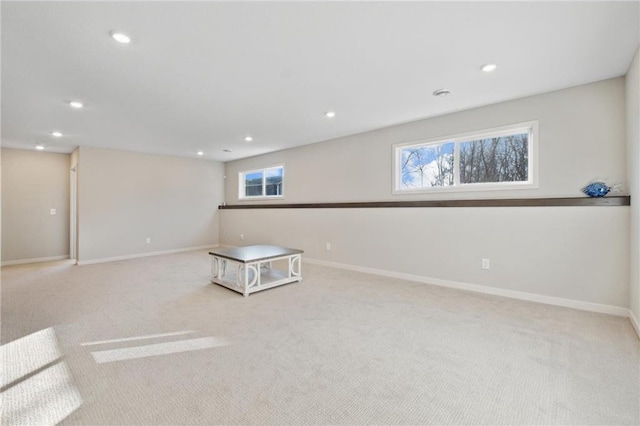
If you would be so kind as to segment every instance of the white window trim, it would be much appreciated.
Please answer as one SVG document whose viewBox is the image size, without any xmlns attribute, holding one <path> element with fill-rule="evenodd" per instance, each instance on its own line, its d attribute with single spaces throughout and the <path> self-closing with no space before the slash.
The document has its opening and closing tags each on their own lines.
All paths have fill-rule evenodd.
<svg viewBox="0 0 640 426">
<path fill-rule="evenodd" d="M 392 195 L 409 195 L 413 194 L 484 191 L 530 189 L 538 189 L 538 121 L 534 120 L 492 128 L 429 139 L 398 143 L 392 145 L 392 172 L 393 176 L 392 183 Z M 459 184 L 459 173 L 454 173 L 454 185 L 450 186 L 407 189 L 399 189 L 402 181 L 399 153 L 401 149 L 413 146 L 451 142 L 455 142 L 454 149 L 454 170 L 459 170 L 459 142 L 463 142 L 488 137 L 494 137 L 512 133 L 525 129 L 531 133 L 528 139 L 528 162 L 529 180 L 520 182 L 478 183 Z"/>
<path fill-rule="evenodd" d="M 268 166 L 263 168 L 240 171 L 238 174 L 238 200 L 241 201 L 264 200 L 284 199 L 285 187 L 285 164 L 278 164 L 276 165 Z M 277 195 L 269 196 L 265 195 L 259 196 L 245 196 L 245 175 L 256 172 L 263 172 L 263 194 L 265 193 L 266 178 L 265 177 L 267 170 L 275 169 L 282 168 L 282 186 L 281 195 Z"/>
</svg>

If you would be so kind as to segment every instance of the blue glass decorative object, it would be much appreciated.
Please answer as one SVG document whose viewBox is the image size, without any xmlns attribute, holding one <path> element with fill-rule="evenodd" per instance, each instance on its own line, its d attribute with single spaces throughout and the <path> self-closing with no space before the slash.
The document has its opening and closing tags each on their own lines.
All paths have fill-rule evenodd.
<svg viewBox="0 0 640 426">
<path fill-rule="evenodd" d="M 583 192 L 590 197 L 603 197 L 609 193 L 612 188 L 609 186 L 602 182 L 593 182 L 588 185 L 582 189 L 582 193 Z"/>
</svg>

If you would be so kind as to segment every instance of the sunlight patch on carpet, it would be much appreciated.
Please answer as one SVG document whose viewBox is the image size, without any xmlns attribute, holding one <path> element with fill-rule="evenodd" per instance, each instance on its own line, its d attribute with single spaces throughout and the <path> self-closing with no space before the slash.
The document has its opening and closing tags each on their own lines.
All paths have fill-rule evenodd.
<svg viewBox="0 0 640 426">
<path fill-rule="evenodd" d="M 119 339 L 105 340 L 90 342 L 82 343 L 81 346 L 101 345 L 102 344 L 116 343 L 139 340 L 150 339 L 175 336 L 194 333 L 191 331 L 181 331 L 179 332 L 174 332 L 158 334 L 147 335 L 134 337 L 124 338 Z"/>
<path fill-rule="evenodd" d="M 81 406 L 83 400 L 73 384 L 70 372 L 62 358 L 53 329 L 48 328 L 0 346 L 0 365 L 2 366 L 0 399 L 2 408 L 0 423 L 4 425 L 17 424 L 57 424 Z"/>
<path fill-rule="evenodd" d="M 227 341 L 223 339 L 210 337 L 199 338 L 147 345 L 93 352 L 91 353 L 96 363 L 103 363 L 142 358 L 163 355 L 186 352 L 211 348 L 228 345 Z"/>
</svg>

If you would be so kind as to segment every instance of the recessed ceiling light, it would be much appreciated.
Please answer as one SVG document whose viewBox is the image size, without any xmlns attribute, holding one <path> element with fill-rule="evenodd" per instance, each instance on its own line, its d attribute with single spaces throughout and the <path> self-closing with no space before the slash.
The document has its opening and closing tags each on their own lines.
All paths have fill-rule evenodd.
<svg viewBox="0 0 640 426">
<path fill-rule="evenodd" d="M 325 113 L 325 116 L 328 118 L 334 118 L 336 115 L 337 114 L 333 111 L 329 111 Z"/>
<path fill-rule="evenodd" d="M 203 156 L 204 154 L 204 152 L 202 151 L 197 151 L 196 155 L 197 154 L 199 156 Z"/>
<path fill-rule="evenodd" d="M 229 153 L 233 151 L 230 149 L 223 149 L 223 152 L 226 152 Z"/>
<path fill-rule="evenodd" d="M 78 109 L 83 108 L 83 103 L 79 101 L 69 101 L 69 105 L 73 108 Z"/>
<path fill-rule="evenodd" d="M 58 138 L 63 136 L 63 134 L 59 131 L 54 131 L 50 134 L 54 137 Z"/>
<path fill-rule="evenodd" d="M 131 41 L 130 37 L 123 33 L 115 31 L 110 31 L 110 34 L 113 39 L 120 43 L 126 44 L 131 42 L 129 41 Z"/>
<path fill-rule="evenodd" d="M 249 142 L 253 141 L 253 137 L 251 136 L 247 136 L 243 139 L 247 142 Z"/>
<path fill-rule="evenodd" d="M 445 97 L 449 95 L 450 93 L 450 91 L 446 89 L 439 89 L 433 92 L 433 96 L 440 97 Z"/>
<path fill-rule="evenodd" d="M 43 150 L 46 148 L 42 145 L 36 145 L 35 148 L 37 150 Z"/>
<path fill-rule="evenodd" d="M 484 64 L 486 65 L 482 65 L 480 69 L 484 72 L 490 72 L 494 71 L 497 67 L 497 65 L 495 64 Z"/>
</svg>

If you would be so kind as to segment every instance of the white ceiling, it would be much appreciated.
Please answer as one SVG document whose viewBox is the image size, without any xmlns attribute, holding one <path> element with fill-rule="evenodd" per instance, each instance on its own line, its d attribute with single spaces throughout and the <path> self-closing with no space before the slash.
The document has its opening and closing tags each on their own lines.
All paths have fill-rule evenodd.
<svg viewBox="0 0 640 426">
<path fill-rule="evenodd" d="M 8 147 L 32 149 L 42 143 L 49 151 L 68 152 L 81 145 L 194 157 L 197 150 L 204 150 L 205 158 L 226 161 L 366 131 L 464 109 L 624 75 L 639 44 L 639 2 L 224 2 L 2 2 L 2 145 Z M 117 44 L 109 36 L 109 30 L 121 30 L 133 37 L 130 45 Z M 480 72 L 480 65 L 495 61 L 499 68 L 492 74 Z M 82 110 L 72 110 L 65 102 L 76 98 L 86 104 Z M 452 92 L 448 98 L 435 98 L 431 92 L 444 87 Z M 328 120 L 323 114 L 335 109 L 337 116 Z M 58 139 L 49 136 L 54 129 L 65 134 Z M 246 134 L 255 137 L 252 143 L 244 142 Z"/>
</svg>

